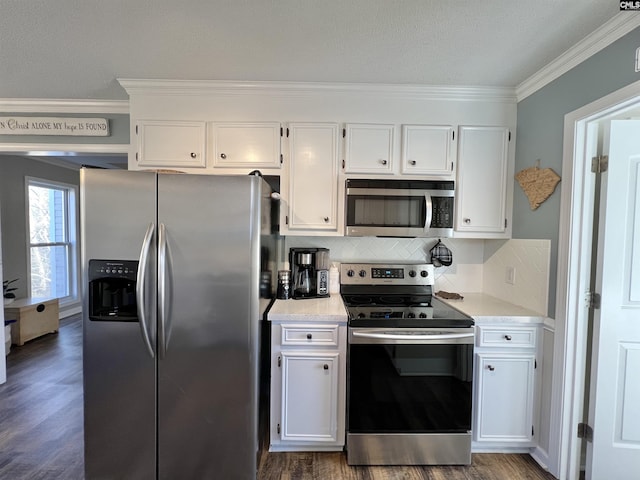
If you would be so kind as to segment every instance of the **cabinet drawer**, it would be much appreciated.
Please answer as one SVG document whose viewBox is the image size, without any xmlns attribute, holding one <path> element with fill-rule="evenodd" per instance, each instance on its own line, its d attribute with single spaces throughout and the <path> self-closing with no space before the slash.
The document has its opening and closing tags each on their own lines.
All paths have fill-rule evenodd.
<svg viewBox="0 0 640 480">
<path fill-rule="evenodd" d="M 338 325 L 316 326 L 281 325 L 281 345 L 293 345 L 298 346 L 305 345 L 322 346 L 337 347 L 339 338 L 338 334 L 339 330 Z"/>
<path fill-rule="evenodd" d="M 477 337 L 478 347 L 493 347 L 497 346 L 501 347 L 524 348 L 534 348 L 536 344 L 536 337 L 537 327 L 478 327 L 480 333 Z"/>
</svg>

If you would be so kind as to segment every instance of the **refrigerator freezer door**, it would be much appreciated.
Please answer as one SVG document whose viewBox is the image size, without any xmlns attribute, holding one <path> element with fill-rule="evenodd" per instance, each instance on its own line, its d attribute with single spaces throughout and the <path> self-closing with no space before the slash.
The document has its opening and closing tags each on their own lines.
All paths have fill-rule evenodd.
<svg viewBox="0 0 640 480">
<path fill-rule="evenodd" d="M 139 260 L 147 227 L 156 220 L 156 177 L 154 173 L 82 169 L 81 174 L 81 234 L 83 277 L 83 343 L 85 454 L 86 479 L 139 478 L 156 478 L 156 411 L 155 362 L 145 344 L 139 322 L 93 321 L 88 318 L 87 266 L 89 259 Z M 155 248 L 152 244 L 144 283 L 150 286 L 144 294 L 148 320 L 154 324 Z M 155 349 L 155 328 L 148 334 Z"/>
<path fill-rule="evenodd" d="M 257 377 L 259 312 L 258 308 L 260 255 L 260 208 L 263 180 L 250 176 L 206 176 L 165 174 L 158 177 L 158 225 L 163 227 L 166 238 L 166 258 L 159 258 L 159 278 L 164 278 L 164 291 L 159 293 L 159 309 L 165 312 L 163 326 L 159 326 L 160 358 L 158 362 L 158 447 L 159 479 L 189 478 L 254 479 L 256 474 L 257 426 Z"/>
</svg>

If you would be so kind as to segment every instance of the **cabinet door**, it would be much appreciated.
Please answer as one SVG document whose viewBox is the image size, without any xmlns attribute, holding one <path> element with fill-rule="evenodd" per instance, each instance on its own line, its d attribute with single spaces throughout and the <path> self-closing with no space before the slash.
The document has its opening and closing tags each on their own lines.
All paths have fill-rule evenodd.
<svg viewBox="0 0 640 480">
<path fill-rule="evenodd" d="M 138 143 L 136 158 L 138 168 L 206 168 L 205 151 L 205 122 L 169 121 L 139 121 L 136 127 Z"/>
<path fill-rule="evenodd" d="M 509 129 L 502 127 L 486 127 L 462 126 L 459 132 L 458 161 L 457 169 L 458 177 L 457 186 L 457 203 L 456 230 L 463 232 L 504 232 L 506 228 L 506 208 Z"/>
<path fill-rule="evenodd" d="M 453 166 L 451 158 L 451 151 L 454 138 L 452 126 L 420 125 L 403 125 L 402 162 L 402 174 L 411 174 L 448 176 L 453 174 Z"/>
<path fill-rule="evenodd" d="M 337 230 L 337 182 L 338 148 L 338 125 L 333 123 L 323 123 L 321 124 L 290 124 L 289 129 L 290 175 L 289 182 L 289 205 L 288 230 Z"/>
<path fill-rule="evenodd" d="M 393 161 L 392 163 L 395 125 L 373 124 L 347 124 L 345 128 L 345 164 L 344 169 L 345 173 L 364 173 L 379 174 L 392 173 Z"/>
<path fill-rule="evenodd" d="M 476 407 L 475 441 L 503 442 L 509 445 L 516 444 L 531 443 L 533 439 L 533 414 L 535 357 L 534 353 L 528 354 L 489 354 L 481 353 L 476 355 L 476 374 L 477 388 Z"/>
<path fill-rule="evenodd" d="M 280 123 L 270 122 L 263 123 L 216 123 L 212 125 L 214 149 L 213 162 L 213 168 L 280 168 L 281 162 L 281 151 L 280 147 L 281 131 Z"/>
<path fill-rule="evenodd" d="M 282 418 L 281 437 L 283 441 L 336 442 L 338 417 L 337 413 L 338 395 L 339 361 L 339 353 L 292 353 L 282 352 Z"/>
</svg>

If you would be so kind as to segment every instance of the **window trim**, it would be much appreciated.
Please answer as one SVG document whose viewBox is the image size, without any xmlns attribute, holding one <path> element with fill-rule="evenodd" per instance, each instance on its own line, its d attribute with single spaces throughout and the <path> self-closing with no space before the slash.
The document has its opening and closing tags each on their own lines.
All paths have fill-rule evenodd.
<svg viewBox="0 0 640 480">
<path fill-rule="evenodd" d="M 62 246 L 69 245 L 69 253 L 67 266 L 69 274 L 69 295 L 57 298 L 61 306 L 80 303 L 79 288 L 79 245 L 78 241 L 79 235 L 78 208 L 78 185 L 32 176 L 25 176 L 25 208 L 26 242 L 27 288 L 28 296 L 32 297 L 31 266 L 31 247 Z M 62 189 L 66 190 L 66 208 L 67 220 L 64 225 L 67 242 L 56 242 L 33 244 L 31 242 L 30 209 L 29 186 L 37 186 Z"/>
</svg>

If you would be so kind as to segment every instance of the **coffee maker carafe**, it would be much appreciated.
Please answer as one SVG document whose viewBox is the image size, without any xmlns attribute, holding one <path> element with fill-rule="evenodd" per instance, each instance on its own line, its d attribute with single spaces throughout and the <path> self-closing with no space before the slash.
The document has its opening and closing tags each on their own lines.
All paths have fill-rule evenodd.
<svg viewBox="0 0 640 480">
<path fill-rule="evenodd" d="M 329 249 L 319 248 L 291 248 L 289 258 L 292 271 L 292 298 L 296 299 L 325 297 L 329 297 L 328 282 L 329 254 Z"/>
</svg>

